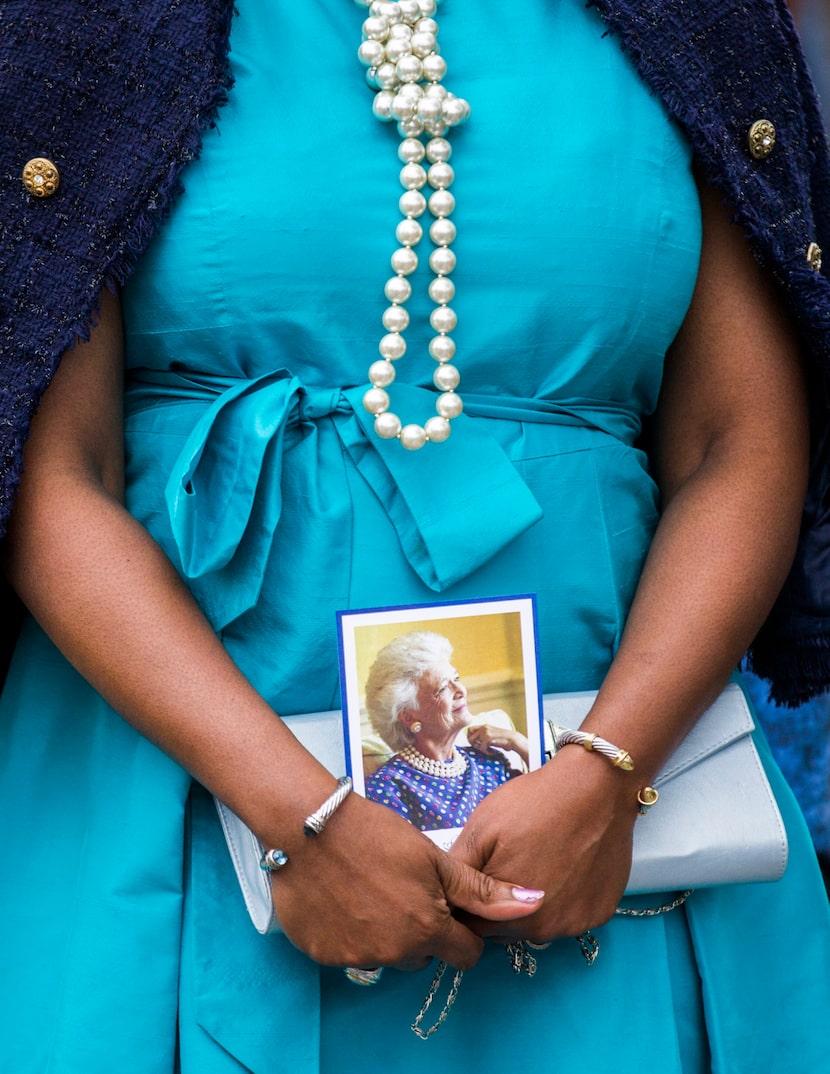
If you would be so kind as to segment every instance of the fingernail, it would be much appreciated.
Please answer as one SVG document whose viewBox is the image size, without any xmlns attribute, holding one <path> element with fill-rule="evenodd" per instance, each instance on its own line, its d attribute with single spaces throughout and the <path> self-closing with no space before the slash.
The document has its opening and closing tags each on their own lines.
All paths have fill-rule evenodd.
<svg viewBox="0 0 830 1074">
<path fill-rule="evenodd" d="M 524 888 L 522 887 L 512 887 L 512 897 L 518 901 L 529 903 L 539 901 L 544 897 L 544 891 Z"/>
</svg>

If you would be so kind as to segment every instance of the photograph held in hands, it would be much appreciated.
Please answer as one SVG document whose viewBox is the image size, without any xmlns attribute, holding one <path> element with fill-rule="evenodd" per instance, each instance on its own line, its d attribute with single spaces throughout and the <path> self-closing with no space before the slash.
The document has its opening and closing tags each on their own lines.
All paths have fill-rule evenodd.
<svg viewBox="0 0 830 1074">
<path fill-rule="evenodd" d="M 458 602 L 341 612 L 338 618 L 346 756 L 355 791 L 396 811 L 445 850 L 450 847 L 479 802 L 501 784 L 543 764 L 542 714 L 535 637 L 535 609 L 532 595 Z"/>
</svg>

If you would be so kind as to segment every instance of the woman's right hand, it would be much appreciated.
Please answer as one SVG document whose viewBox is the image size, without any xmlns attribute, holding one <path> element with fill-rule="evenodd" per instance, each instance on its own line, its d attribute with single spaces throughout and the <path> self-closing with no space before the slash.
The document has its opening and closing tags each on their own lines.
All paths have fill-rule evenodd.
<svg viewBox="0 0 830 1074">
<path fill-rule="evenodd" d="M 471 726 L 467 732 L 467 738 L 470 745 L 486 756 L 499 756 L 499 751 L 513 751 L 520 756 L 526 767 L 529 763 L 529 743 L 527 737 L 514 729 L 488 724 L 477 724 Z"/>
<path fill-rule="evenodd" d="M 283 931 L 295 945 L 319 963 L 327 965 L 369 967 L 394 965 L 419 970 L 434 956 L 461 970 L 476 964 L 484 945 L 481 939 L 452 916 L 455 907 L 487 920 L 511 920 L 532 914 L 540 904 L 542 893 L 530 892 L 480 872 L 449 855 L 393 811 L 351 793 L 329 821 L 323 833 L 286 847 L 290 862 L 271 877 L 274 907 Z"/>
</svg>

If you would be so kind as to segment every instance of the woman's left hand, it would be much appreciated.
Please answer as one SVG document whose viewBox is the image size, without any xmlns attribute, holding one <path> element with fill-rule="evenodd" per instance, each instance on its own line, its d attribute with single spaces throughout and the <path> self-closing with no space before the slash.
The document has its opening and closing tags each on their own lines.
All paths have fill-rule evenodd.
<svg viewBox="0 0 830 1074">
<path fill-rule="evenodd" d="M 485 873 L 547 892 L 540 910 L 518 922 L 492 922 L 481 918 L 464 921 L 482 936 L 498 939 L 526 939 L 540 943 L 562 936 L 576 936 L 609 920 L 623 893 L 630 871 L 634 822 L 637 817 L 637 785 L 630 774 L 613 768 L 599 757 L 571 747 L 564 748 L 541 769 L 505 783 L 483 800 L 473 813 L 450 853 Z"/>
</svg>

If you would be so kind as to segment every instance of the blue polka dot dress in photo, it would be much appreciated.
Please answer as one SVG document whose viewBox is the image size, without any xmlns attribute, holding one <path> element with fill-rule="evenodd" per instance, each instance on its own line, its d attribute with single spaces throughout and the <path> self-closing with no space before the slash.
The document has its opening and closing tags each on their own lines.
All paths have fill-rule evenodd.
<svg viewBox="0 0 830 1074">
<path fill-rule="evenodd" d="M 458 752 L 467 762 L 464 772 L 458 775 L 433 775 L 414 768 L 401 756 L 392 757 L 366 780 L 366 797 L 392 809 L 421 830 L 436 830 L 462 827 L 468 821 L 475 806 L 497 787 L 510 777 L 511 771 L 505 762 L 498 758 L 484 756 L 473 749 L 461 748 Z"/>
</svg>

